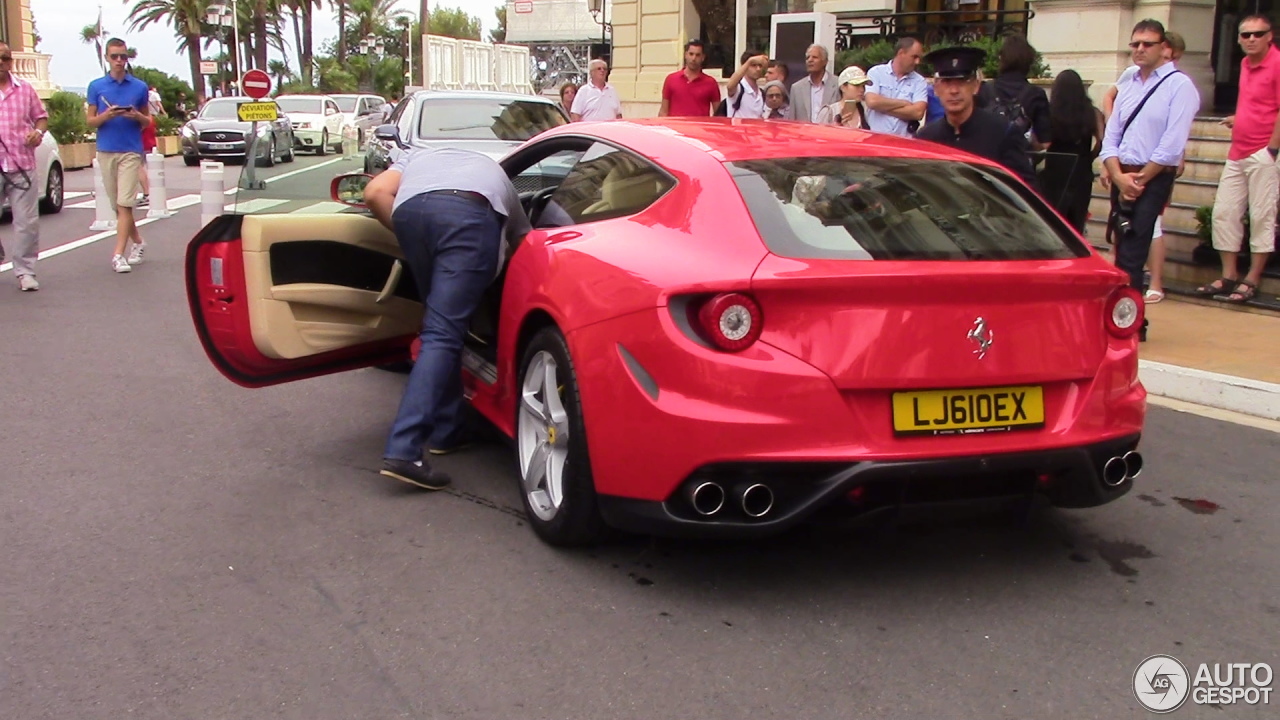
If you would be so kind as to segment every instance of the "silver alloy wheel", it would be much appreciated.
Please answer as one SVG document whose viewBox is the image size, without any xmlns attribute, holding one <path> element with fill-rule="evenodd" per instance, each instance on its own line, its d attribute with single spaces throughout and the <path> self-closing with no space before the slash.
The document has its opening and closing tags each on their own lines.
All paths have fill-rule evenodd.
<svg viewBox="0 0 1280 720">
<path fill-rule="evenodd" d="M 56 167 L 51 168 L 47 182 L 46 201 L 52 207 L 61 207 L 63 200 L 63 179 L 61 170 Z"/>
<path fill-rule="evenodd" d="M 560 399 L 556 360 L 548 351 L 540 351 L 530 361 L 523 379 L 518 422 L 518 451 L 523 489 L 527 497 L 529 506 L 541 521 L 553 520 L 564 501 L 564 475 L 568 457 L 570 437 L 569 418 Z"/>
</svg>

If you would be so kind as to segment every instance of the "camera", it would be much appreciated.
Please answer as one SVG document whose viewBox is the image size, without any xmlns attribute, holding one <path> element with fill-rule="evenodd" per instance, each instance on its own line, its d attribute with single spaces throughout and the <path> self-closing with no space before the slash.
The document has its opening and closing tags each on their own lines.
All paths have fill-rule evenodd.
<svg viewBox="0 0 1280 720">
<path fill-rule="evenodd" d="M 1113 225 L 1118 236 L 1124 239 L 1131 239 L 1133 234 L 1133 229 L 1132 224 L 1134 207 L 1132 203 L 1122 201 L 1117 203 L 1116 207 L 1112 214 Z"/>
</svg>

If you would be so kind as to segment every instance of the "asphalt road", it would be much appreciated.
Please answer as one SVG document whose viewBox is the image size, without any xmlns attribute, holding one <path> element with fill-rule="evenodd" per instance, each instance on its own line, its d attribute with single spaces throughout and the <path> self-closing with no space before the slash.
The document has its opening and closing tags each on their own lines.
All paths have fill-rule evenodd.
<svg viewBox="0 0 1280 720">
<path fill-rule="evenodd" d="M 151 243 L 146 263 L 127 276 L 109 271 L 109 245 L 99 242 L 41 261 L 41 292 L 20 295 L 9 273 L 0 274 L 0 357 L 6 379 L 0 413 L 0 716 L 7 718 L 675 718 L 1115 718 L 1144 716 L 1130 689 L 1135 667 L 1148 655 L 1168 652 L 1186 663 L 1266 661 L 1278 669 L 1280 448 L 1273 433 L 1153 407 L 1144 446 L 1148 466 L 1134 493 L 1110 506 L 1086 511 L 1040 510 L 1022 527 L 997 518 L 958 514 L 876 531 L 805 529 L 765 543 L 702 543 L 633 538 L 591 551 L 561 552 L 540 544 L 521 520 L 512 452 L 494 443 L 439 462 L 455 476 L 456 491 L 426 495 L 375 474 L 404 377 L 371 369 L 254 392 L 219 377 L 206 360 L 191 327 L 180 273 L 185 242 L 198 227 L 198 205 L 142 228 Z M 68 209 L 44 224 L 45 248 L 86 236 L 92 210 Z M 1184 706 L 1173 717 L 1271 718 L 1279 699 L 1270 708 Z M 173 167 L 170 183 L 198 193 L 198 170 Z M 322 160 L 301 159 L 270 172 L 282 174 Z M 87 170 L 67 177 L 82 188 Z"/>
</svg>

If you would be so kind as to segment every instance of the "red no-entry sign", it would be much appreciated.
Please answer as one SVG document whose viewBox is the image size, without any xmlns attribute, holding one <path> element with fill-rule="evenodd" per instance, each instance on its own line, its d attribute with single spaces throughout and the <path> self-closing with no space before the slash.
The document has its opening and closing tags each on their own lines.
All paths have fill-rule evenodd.
<svg viewBox="0 0 1280 720">
<path fill-rule="evenodd" d="M 254 69 L 248 71 L 243 75 L 241 85 L 244 94 L 255 99 L 260 99 L 266 97 L 270 91 L 271 87 L 271 81 L 269 76 L 262 70 Z"/>
</svg>

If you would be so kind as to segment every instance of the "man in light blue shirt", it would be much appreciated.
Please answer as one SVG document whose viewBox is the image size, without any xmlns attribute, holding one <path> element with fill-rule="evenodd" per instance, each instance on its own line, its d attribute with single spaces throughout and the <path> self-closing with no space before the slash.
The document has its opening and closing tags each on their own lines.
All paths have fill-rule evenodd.
<svg viewBox="0 0 1280 720">
<path fill-rule="evenodd" d="M 518 194 L 502 167 L 495 160 L 473 151 L 445 148 L 416 150 L 401 157 L 391 168 L 374 178 L 365 189 L 365 203 L 380 222 L 395 233 L 425 306 L 420 352 L 409 378 L 386 446 L 381 474 L 430 490 L 441 490 L 451 482 L 446 474 L 433 470 L 422 460 L 424 443 L 431 454 L 446 454 L 468 443 L 460 421 L 463 404 L 461 380 L 461 352 L 470 321 L 505 260 L 507 247 L 513 247 L 531 228 Z"/>
<path fill-rule="evenodd" d="M 1129 274 L 1131 286 L 1143 292 L 1143 268 L 1148 256 L 1156 221 L 1171 197 L 1177 169 L 1184 152 L 1194 118 L 1200 107 L 1200 98 L 1193 82 L 1163 57 L 1167 41 L 1163 24 L 1149 19 L 1139 22 L 1133 29 L 1130 45 L 1138 73 L 1119 87 L 1114 111 L 1107 122 L 1100 159 L 1111 183 L 1112 213 L 1116 239 L 1115 265 Z M 1146 339 L 1145 324 L 1140 338 Z"/>
<path fill-rule="evenodd" d="M 928 83 L 916 70 L 923 56 L 923 46 L 915 38 L 905 37 L 898 41 L 895 47 L 895 56 L 891 61 L 871 68 L 867 73 L 872 82 L 871 89 L 866 93 L 865 102 L 868 108 L 867 119 L 871 130 L 910 138 L 913 132 L 912 125 L 918 126 L 924 121 L 928 103 Z"/>
</svg>

